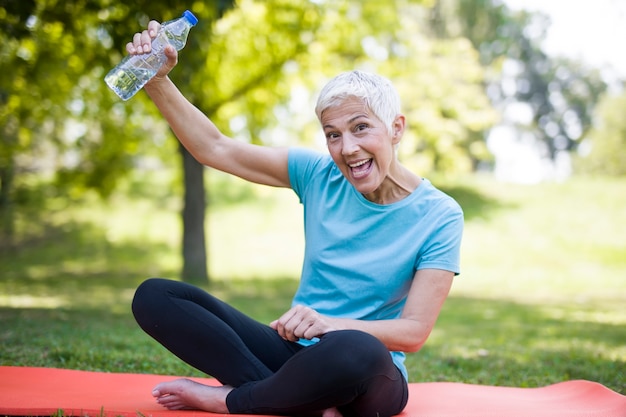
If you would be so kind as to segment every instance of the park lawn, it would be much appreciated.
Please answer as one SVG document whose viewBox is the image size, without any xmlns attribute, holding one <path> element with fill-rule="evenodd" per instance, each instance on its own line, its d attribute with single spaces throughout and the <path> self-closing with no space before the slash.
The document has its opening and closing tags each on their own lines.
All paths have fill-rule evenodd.
<svg viewBox="0 0 626 417">
<path fill-rule="evenodd" d="M 456 280 L 432 336 L 420 352 L 408 355 L 407 362 L 412 381 L 454 381 L 511 386 L 534 387 L 571 379 L 592 379 L 626 395 L 626 209 L 626 180 L 575 179 L 567 182 L 525 186 L 499 183 L 488 177 L 473 176 L 463 179 L 432 179 L 461 203 L 467 217 L 462 256 L 462 273 Z M 175 277 L 180 266 L 178 241 L 180 228 L 175 199 L 155 204 L 145 201 L 132 201 L 120 196 L 108 203 L 77 205 L 48 215 L 47 239 L 32 239 L 17 252 L 0 253 L 0 365 L 41 366 L 116 372 L 136 372 L 202 376 L 199 372 L 181 363 L 148 337 L 134 324 L 129 307 L 134 288 L 147 276 Z M 215 205 L 209 216 L 210 290 L 266 323 L 287 309 L 296 285 L 302 251 L 301 208 L 291 190 L 247 189 L 236 181 L 227 184 L 228 189 L 246 190 L 242 198 Z"/>
</svg>

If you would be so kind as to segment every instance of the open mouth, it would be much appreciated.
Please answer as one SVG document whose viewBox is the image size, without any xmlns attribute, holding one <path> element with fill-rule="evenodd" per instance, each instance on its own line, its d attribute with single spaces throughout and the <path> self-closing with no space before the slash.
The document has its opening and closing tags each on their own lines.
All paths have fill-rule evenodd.
<svg viewBox="0 0 626 417">
<path fill-rule="evenodd" d="M 349 165 L 353 177 L 357 179 L 365 177 L 371 170 L 373 162 L 373 159 L 369 159 L 363 160 Z"/>
</svg>

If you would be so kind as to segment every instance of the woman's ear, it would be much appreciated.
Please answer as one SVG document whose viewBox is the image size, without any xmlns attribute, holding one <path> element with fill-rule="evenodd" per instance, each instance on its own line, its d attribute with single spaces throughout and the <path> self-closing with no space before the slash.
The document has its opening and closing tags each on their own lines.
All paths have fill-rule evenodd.
<svg viewBox="0 0 626 417">
<path fill-rule="evenodd" d="M 405 130 L 406 124 L 405 116 L 401 114 L 396 116 L 392 125 L 392 143 L 397 144 L 399 143 Z"/>
</svg>

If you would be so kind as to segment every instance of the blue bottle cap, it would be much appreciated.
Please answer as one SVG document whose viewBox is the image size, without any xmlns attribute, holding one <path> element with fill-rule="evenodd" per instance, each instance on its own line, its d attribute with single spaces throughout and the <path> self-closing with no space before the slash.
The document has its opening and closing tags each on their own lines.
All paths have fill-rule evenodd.
<svg viewBox="0 0 626 417">
<path fill-rule="evenodd" d="M 188 20 L 191 25 L 191 26 L 195 26 L 198 22 L 198 20 L 192 12 L 188 10 L 187 10 L 183 13 L 183 17 L 184 17 Z"/>
</svg>

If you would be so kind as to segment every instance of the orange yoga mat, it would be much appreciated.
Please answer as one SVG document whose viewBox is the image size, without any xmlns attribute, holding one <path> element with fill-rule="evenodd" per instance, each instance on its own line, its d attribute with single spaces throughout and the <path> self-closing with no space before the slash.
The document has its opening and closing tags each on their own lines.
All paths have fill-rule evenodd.
<svg viewBox="0 0 626 417">
<path fill-rule="evenodd" d="M 0 415 L 21 416 L 50 416 L 62 409 L 65 416 L 127 417 L 209 417 L 218 415 L 199 411 L 168 411 L 157 405 L 150 392 L 157 383 L 179 377 L 162 375 L 109 373 L 47 368 L 0 366 Z M 410 400 L 401 417 L 626 417 L 626 397 L 598 383 L 581 380 L 573 380 L 539 388 L 519 388 L 487 386 L 445 382 L 417 383 L 410 384 Z M 213 378 L 191 378 L 197 381 L 210 384 L 218 384 Z"/>
</svg>

